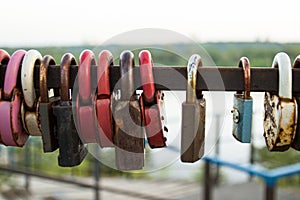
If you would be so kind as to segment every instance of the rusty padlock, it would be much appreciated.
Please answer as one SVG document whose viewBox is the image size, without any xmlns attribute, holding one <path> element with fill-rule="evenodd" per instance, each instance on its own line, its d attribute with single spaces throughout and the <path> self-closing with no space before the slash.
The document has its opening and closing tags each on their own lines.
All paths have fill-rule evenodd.
<svg viewBox="0 0 300 200">
<path fill-rule="evenodd" d="M 296 150 L 299 151 L 300 151 L 300 117 L 297 117 L 297 125 L 295 137 L 292 143 L 291 147 Z M 300 68 L 300 55 L 298 55 L 294 61 L 293 66 L 293 68 Z M 299 93 L 297 97 L 295 97 L 297 104 L 297 105 L 300 105 L 300 99 L 299 95 L 300 97 Z M 299 113 L 299 111 L 300 107 L 298 106 L 297 107 L 297 113 Z"/>
<path fill-rule="evenodd" d="M 142 130 L 142 119 L 140 105 L 136 93 L 134 89 L 133 70 L 134 66 L 134 54 L 130 51 L 123 51 L 120 56 L 121 86 L 121 94 L 120 99 L 115 101 L 113 108 L 114 117 L 115 123 L 115 135 L 116 167 L 121 170 L 136 170 L 141 169 L 144 165 L 144 136 Z"/>
<path fill-rule="evenodd" d="M 197 71 L 202 65 L 201 57 L 197 54 L 193 54 L 190 58 L 188 62 L 187 69 L 187 80 L 186 101 L 182 105 L 182 119 L 181 142 L 181 162 L 194 162 L 200 159 L 204 155 L 205 137 L 205 124 L 206 106 L 206 102 L 202 94 L 202 92 L 196 89 L 197 85 Z"/>
<path fill-rule="evenodd" d="M 0 112 L 1 113 L 0 118 L 1 123 L 0 124 L 1 143 L 8 146 L 17 146 L 22 147 L 26 142 L 28 138 L 28 134 L 25 131 L 22 125 L 21 116 L 20 114 L 22 97 L 21 99 L 21 92 L 19 88 L 17 88 L 17 80 L 18 76 L 19 68 L 25 55 L 26 51 L 22 50 L 16 50 L 13 54 L 9 60 L 5 74 L 3 90 L 1 91 Z"/>
<path fill-rule="evenodd" d="M 25 55 L 22 63 L 21 74 L 21 80 L 22 88 L 24 99 L 21 106 L 21 114 L 22 118 L 23 126 L 27 133 L 33 136 L 40 136 L 42 135 L 41 131 L 38 117 L 39 113 L 38 108 L 39 108 L 34 85 L 34 68 L 36 64 L 40 64 L 42 61 L 42 55 L 36 50 L 29 50 Z"/>
<path fill-rule="evenodd" d="M 59 146 L 59 153 L 58 160 L 59 166 L 67 167 L 71 167 L 79 165 L 83 160 L 87 154 L 87 150 L 85 146 L 81 141 L 75 127 L 72 110 L 72 103 L 70 99 L 69 89 L 70 87 L 70 65 L 76 65 L 76 61 L 74 56 L 68 52 L 62 56 L 60 71 L 61 69 L 60 81 L 61 91 L 61 95 L 60 100 L 57 104 L 53 105 L 53 113 L 56 118 L 57 130 L 57 134 Z"/>
<path fill-rule="evenodd" d="M 44 152 L 51 152 L 55 151 L 58 147 L 57 128 L 56 124 L 56 120 L 53 114 L 53 111 L 52 106 L 60 101 L 60 97 L 55 95 L 59 92 L 55 92 L 53 96 L 49 98 L 48 89 L 48 69 L 49 65 L 56 65 L 55 61 L 52 56 L 48 55 L 45 56 L 44 56 L 40 66 L 40 76 L 39 83 L 40 87 L 39 112 L 40 130 L 41 128 L 42 134 L 43 148 Z"/>
<path fill-rule="evenodd" d="M 160 107 L 160 103 L 162 102 L 163 94 L 160 90 L 155 91 L 154 82 L 153 72 L 152 71 L 153 63 L 150 52 L 146 50 L 142 50 L 139 55 L 140 73 L 143 91 L 143 92 L 140 98 L 140 102 L 142 111 L 143 121 L 143 126 L 145 127 L 148 143 L 151 148 L 158 148 L 166 146 L 166 137 L 164 137 L 164 130 L 168 129 L 163 127 L 162 120 L 163 122 L 165 117 L 161 116 Z"/>
<path fill-rule="evenodd" d="M 104 50 L 99 53 L 98 61 L 97 76 L 98 87 L 97 90 L 97 98 L 96 103 L 97 111 L 97 115 L 99 127 L 99 143 L 101 147 L 114 147 L 113 138 L 114 137 L 113 130 L 113 126 L 112 113 L 111 102 L 110 79 L 110 68 L 113 64 L 113 55 L 108 50 Z"/>
<path fill-rule="evenodd" d="M 78 93 L 76 101 L 76 118 L 78 126 L 78 132 L 80 136 L 81 140 L 84 144 L 91 143 L 98 143 L 98 134 L 96 124 L 96 113 L 94 107 L 92 98 L 91 83 L 91 65 L 96 65 L 95 57 L 93 52 L 89 50 L 84 50 L 80 55 L 79 60 L 78 75 L 77 73 L 78 81 Z"/>
<path fill-rule="evenodd" d="M 234 96 L 234 103 L 232 112 L 233 114 L 233 134 L 234 138 L 243 143 L 250 143 L 251 139 L 252 117 L 253 100 L 251 96 L 250 95 L 250 83 L 251 79 L 250 74 L 250 63 L 247 57 L 242 57 L 239 62 L 239 68 L 243 68 L 244 80 L 244 92 L 237 92 Z"/>
<path fill-rule="evenodd" d="M 297 122 L 297 104 L 296 99 L 292 97 L 292 69 L 290 60 L 289 56 L 285 53 L 281 52 L 276 55 L 273 61 L 272 68 L 278 68 L 279 74 L 279 89 L 278 94 L 272 94 L 269 92 L 265 92 L 264 107 L 265 111 L 264 118 L 264 137 L 269 151 L 284 151 L 289 149 L 294 138 L 296 132 Z"/>
</svg>

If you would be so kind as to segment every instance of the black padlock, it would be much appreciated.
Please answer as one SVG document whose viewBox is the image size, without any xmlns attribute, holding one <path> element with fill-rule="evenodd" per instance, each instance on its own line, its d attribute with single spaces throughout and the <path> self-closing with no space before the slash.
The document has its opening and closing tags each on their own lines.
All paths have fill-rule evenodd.
<svg viewBox="0 0 300 200">
<path fill-rule="evenodd" d="M 120 56 L 121 84 L 121 94 L 120 99 L 116 100 L 114 104 L 113 109 L 115 125 L 115 137 L 114 139 L 116 147 L 116 167 L 121 170 L 138 170 L 143 168 L 144 164 L 144 148 L 145 144 L 144 139 L 144 135 L 142 129 L 142 118 L 138 95 L 136 95 L 134 88 L 133 76 L 134 60 L 134 54 L 130 51 L 123 51 Z"/>
<path fill-rule="evenodd" d="M 291 145 L 292 148 L 298 151 L 300 151 L 300 118 L 298 115 L 297 120 L 297 124 L 296 133 L 293 141 Z M 293 68 L 300 68 L 300 55 L 298 55 L 294 61 L 293 66 Z M 299 116 L 300 106 L 299 108 L 300 102 L 300 94 L 299 94 L 295 97 L 297 104 L 297 112 Z"/>
<path fill-rule="evenodd" d="M 60 97 L 57 96 L 57 92 L 55 92 L 54 96 L 49 98 L 48 89 L 48 83 L 47 79 L 48 73 L 48 66 L 51 65 L 55 65 L 55 61 L 52 56 L 48 55 L 47 55 L 45 56 L 44 56 L 43 60 L 40 66 L 40 97 L 38 105 L 39 105 L 39 114 L 40 128 L 42 132 L 42 134 L 43 148 L 44 152 L 51 152 L 55 151 L 58 147 L 57 128 L 56 124 L 56 120 L 53 114 L 53 111 L 52 106 L 60 100 Z"/>
<path fill-rule="evenodd" d="M 57 132 L 59 148 L 59 153 L 58 160 L 59 166 L 67 167 L 71 167 L 79 165 L 83 160 L 87 154 L 87 150 L 85 146 L 81 141 L 77 132 L 74 122 L 72 110 L 72 103 L 69 97 L 69 91 L 70 65 L 76 65 L 76 61 L 74 56 L 70 53 L 66 53 L 62 58 L 61 63 L 61 73 L 60 77 L 61 81 L 61 100 L 57 104 L 53 105 L 53 112 L 56 118 L 57 128 Z"/>
</svg>

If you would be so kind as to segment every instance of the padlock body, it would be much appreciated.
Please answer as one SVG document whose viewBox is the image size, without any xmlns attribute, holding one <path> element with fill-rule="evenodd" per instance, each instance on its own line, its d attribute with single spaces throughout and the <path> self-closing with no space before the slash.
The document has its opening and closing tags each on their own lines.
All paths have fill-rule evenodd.
<svg viewBox="0 0 300 200">
<path fill-rule="evenodd" d="M 298 116 L 297 119 L 297 125 L 295 137 L 292 143 L 292 148 L 293 148 L 298 151 L 300 151 L 300 129 L 299 125 L 300 123 L 300 119 Z M 296 100 L 298 106 L 300 103 L 300 97 L 297 97 L 295 98 Z"/>
<path fill-rule="evenodd" d="M 98 141 L 101 147 L 112 147 L 114 146 L 113 141 L 113 127 L 112 114 L 110 102 L 110 99 L 98 99 L 96 102 L 97 111 L 97 115 L 99 128 L 98 127 L 99 133 L 99 141 Z"/>
<path fill-rule="evenodd" d="M 115 123 L 115 135 L 114 142 L 115 140 L 116 162 L 116 167 L 121 170 L 138 170 L 143 168 L 144 164 L 144 138 L 142 130 L 142 126 L 141 113 L 140 105 L 138 100 L 134 99 L 129 101 L 123 101 L 121 100 L 116 102 L 114 108 L 114 115 L 113 115 Z"/>
<path fill-rule="evenodd" d="M 67 167 L 71 167 L 79 165 L 83 160 L 87 154 L 87 150 L 81 141 L 77 132 L 75 126 L 73 118 L 71 102 L 61 102 L 57 105 L 53 105 L 53 112 L 56 118 L 57 128 L 57 134 L 58 138 L 59 150 L 58 162 L 60 166 Z"/>
<path fill-rule="evenodd" d="M 181 146 L 181 162 L 194 162 L 200 159 L 204 155 L 205 139 L 205 121 L 206 103 L 204 98 L 198 100 L 194 103 L 190 103 L 184 102 L 182 105 L 182 123 Z"/>
<path fill-rule="evenodd" d="M 39 105 L 39 114 L 40 128 L 42 132 L 42 134 L 43 148 L 44 152 L 51 152 L 55 151 L 58 147 L 57 130 L 56 119 L 54 115 L 53 116 L 53 111 L 52 107 L 54 104 L 59 102 L 60 98 L 58 97 L 50 97 L 48 103 L 44 103 L 40 102 Z"/>
<path fill-rule="evenodd" d="M 290 146 L 295 136 L 297 124 L 297 103 L 294 97 L 292 100 L 288 99 L 282 99 L 276 95 L 272 95 L 266 91 L 265 95 L 264 106 L 265 106 L 264 127 L 264 135 L 267 146 L 270 151 L 283 151 L 287 150 Z"/>
<path fill-rule="evenodd" d="M 236 112 L 238 116 L 234 115 L 233 124 L 233 136 L 239 141 L 243 143 L 250 143 L 251 141 L 252 120 L 253 103 L 253 99 L 251 98 L 245 99 L 243 95 L 241 94 L 235 94 L 234 97 L 234 103 L 233 108 L 235 113 Z"/>
</svg>

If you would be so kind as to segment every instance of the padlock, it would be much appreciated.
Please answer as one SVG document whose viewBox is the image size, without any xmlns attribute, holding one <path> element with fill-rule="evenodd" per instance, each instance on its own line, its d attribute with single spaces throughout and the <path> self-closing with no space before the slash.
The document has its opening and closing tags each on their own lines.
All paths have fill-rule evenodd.
<svg viewBox="0 0 300 200">
<path fill-rule="evenodd" d="M 99 53 L 98 61 L 97 76 L 98 89 L 97 87 L 97 98 L 96 102 L 97 112 L 97 116 L 99 127 L 99 143 L 101 147 L 114 147 L 113 138 L 114 137 L 113 130 L 113 126 L 111 102 L 110 79 L 110 67 L 113 66 L 113 55 L 108 50 L 104 50 Z"/>
<path fill-rule="evenodd" d="M 289 56 L 285 53 L 281 52 L 276 55 L 273 61 L 272 68 L 278 68 L 279 74 L 279 89 L 278 94 L 273 94 L 269 92 L 265 92 L 264 107 L 265 112 L 264 117 L 264 137 L 269 151 L 285 151 L 290 147 L 293 140 L 295 136 L 297 124 L 297 104 L 296 99 L 292 97 L 292 71 L 291 64 Z"/>
<path fill-rule="evenodd" d="M 141 169 L 144 165 L 144 138 L 142 130 L 142 124 L 140 104 L 139 105 L 138 97 L 134 89 L 133 71 L 134 67 L 134 54 L 130 51 L 123 51 L 120 56 L 121 86 L 121 94 L 120 99 L 115 102 L 113 106 L 114 119 L 115 123 L 115 135 L 116 167 L 120 170 L 136 170 Z"/>
<path fill-rule="evenodd" d="M 297 117 L 297 125 L 295 137 L 292 143 L 291 147 L 296 150 L 299 151 L 300 151 L 300 124 L 299 126 L 300 122 L 300 117 Z M 300 55 L 298 55 L 294 61 L 293 66 L 293 68 L 300 68 Z M 299 94 L 295 97 L 297 104 L 298 105 L 300 104 L 300 94 Z M 299 113 L 299 108 L 300 110 L 299 106 L 297 106 L 297 113 Z"/>
<path fill-rule="evenodd" d="M 202 65 L 201 57 L 197 54 L 193 54 L 190 58 L 188 62 L 187 69 L 187 80 L 186 101 L 182 105 L 182 118 L 181 141 L 181 162 L 195 162 L 201 158 L 204 154 L 205 140 L 205 124 L 206 106 L 206 102 L 203 96 L 201 91 L 197 90 L 197 71 Z"/>
<path fill-rule="evenodd" d="M 44 56 L 40 66 L 40 75 L 39 82 L 40 88 L 39 86 L 40 91 L 39 108 L 39 114 L 40 128 L 42 132 L 42 134 L 43 148 L 44 152 L 51 152 L 55 151 L 58 147 L 57 128 L 56 124 L 56 120 L 53 114 L 53 111 L 52 106 L 57 103 L 60 99 L 60 97 L 58 96 L 53 96 L 49 98 L 48 89 L 48 66 L 51 65 L 56 65 L 55 61 L 52 56 L 48 55 L 47 55 L 45 56 Z"/>
<path fill-rule="evenodd" d="M 140 98 L 140 102 L 142 110 L 143 127 L 145 127 L 148 143 L 151 148 L 158 148 L 166 146 L 166 137 L 164 137 L 164 130 L 168 129 L 163 127 L 162 121 L 166 118 L 161 116 L 160 109 L 160 101 L 163 95 L 162 91 L 155 91 L 153 72 L 152 71 L 153 63 L 150 52 L 146 50 L 142 50 L 139 55 L 140 73 L 143 91 L 143 92 Z"/>
<path fill-rule="evenodd" d="M 250 95 L 250 83 L 251 79 L 250 68 L 250 63 L 247 57 L 242 57 L 239 62 L 239 68 L 243 68 L 244 80 L 244 92 L 237 92 L 234 96 L 234 101 L 232 113 L 233 113 L 233 133 L 234 138 L 243 143 L 250 143 L 251 139 L 252 117 L 253 100 L 251 96 Z"/>
<path fill-rule="evenodd" d="M 38 108 L 39 108 L 38 104 L 35 90 L 34 85 L 34 70 L 35 64 L 40 64 L 42 60 L 42 56 L 38 51 L 34 50 L 29 50 L 25 55 L 22 63 L 21 74 L 21 80 L 22 88 L 24 99 L 21 106 L 21 115 L 24 129 L 25 129 L 27 133 L 33 136 L 40 136 L 42 135 L 40 127 L 40 125 L 38 117 L 39 113 Z"/>
<path fill-rule="evenodd" d="M 22 147 L 26 142 L 28 138 L 28 134 L 25 131 L 22 125 L 21 117 L 20 113 L 21 107 L 21 92 L 19 88 L 17 88 L 17 81 L 19 69 L 26 51 L 22 50 L 18 50 L 13 53 L 10 59 L 7 66 L 5 74 L 3 91 L 1 91 L 0 112 L 1 113 L 0 118 L 0 125 L 1 143 L 8 146 L 17 146 Z"/>
<path fill-rule="evenodd" d="M 84 50 L 80 55 L 79 60 L 78 75 L 77 73 L 78 81 L 78 92 L 76 102 L 76 117 L 78 132 L 81 140 L 84 144 L 91 143 L 98 143 L 98 133 L 96 125 L 96 113 L 94 107 L 92 98 L 91 85 L 91 65 L 96 65 L 95 57 L 93 52 L 89 50 Z"/>
<path fill-rule="evenodd" d="M 58 162 L 59 166 L 68 167 L 72 167 L 80 164 L 83 160 L 87 154 L 87 150 L 85 146 L 81 141 L 75 127 L 72 110 L 72 103 L 70 99 L 69 91 L 70 85 L 70 65 L 76 65 L 76 61 L 74 55 L 67 53 L 62 56 L 60 71 L 61 69 L 60 81 L 61 91 L 61 95 L 60 100 L 57 104 L 53 105 L 53 112 L 56 119 L 57 129 L 57 134 L 59 147 L 59 151 Z"/>
</svg>

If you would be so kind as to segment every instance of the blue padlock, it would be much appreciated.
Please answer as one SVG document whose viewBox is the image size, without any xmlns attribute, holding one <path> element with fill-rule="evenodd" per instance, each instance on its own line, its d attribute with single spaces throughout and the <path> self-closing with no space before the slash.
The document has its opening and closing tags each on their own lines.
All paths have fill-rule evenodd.
<svg viewBox="0 0 300 200">
<path fill-rule="evenodd" d="M 232 112 L 233 114 L 233 136 L 239 141 L 243 143 L 250 143 L 251 141 L 252 116 L 253 104 L 253 100 L 251 96 L 250 95 L 250 63 L 247 57 L 242 57 L 239 63 L 239 67 L 243 68 L 244 76 L 244 91 L 242 92 L 237 92 L 234 96 L 234 103 Z"/>
</svg>

